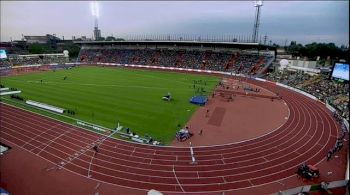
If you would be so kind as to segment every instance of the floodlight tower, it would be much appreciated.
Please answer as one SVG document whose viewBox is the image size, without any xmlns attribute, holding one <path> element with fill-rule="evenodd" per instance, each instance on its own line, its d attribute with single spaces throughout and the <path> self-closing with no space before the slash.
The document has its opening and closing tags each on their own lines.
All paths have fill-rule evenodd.
<svg viewBox="0 0 350 195">
<path fill-rule="evenodd" d="M 97 1 L 92 1 L 90 5 L 91 5 L 91 9 L 92 15 L 94 18 L 95 23 L 94 25 L 94 29 L 93 31 L 95 40 L 99 40 L 101 36 L 101 32 L 98 28 L 98 24 L 99 10 L 99 6 Z"/>
<path fill-rule="evenodd" d="M 258 42 L 258 33 L 260 22 L 260 8 L 261 8 L 263 4 L 262 0 L 259 0 L 254 2 L 254 7 L 256 7 L 255 19 L 253 33 L 252 37 L 252 41 L 255 43 Z"/>
</svg>

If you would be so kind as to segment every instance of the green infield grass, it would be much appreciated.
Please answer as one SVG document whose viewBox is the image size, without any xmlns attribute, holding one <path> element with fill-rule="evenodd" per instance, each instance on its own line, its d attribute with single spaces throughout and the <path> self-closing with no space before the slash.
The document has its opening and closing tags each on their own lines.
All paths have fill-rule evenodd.
<svg viewBox="0 0 350 195">
<path fill-rule="evenodd" d="M 171 142 L 175 136 L 175 132 L 179 129 L 178 125 L 182 126 L 187 122 L 198 107 L 189 103 L 191 97 L 198 94 L 194 86 L 194 80 L 202 80 L 202 84 L 196 84 L 196 88 L 204 88 L 206 95 L 212 92 L 212 91 L 221 78 L 207 75 L 199 75 L 170 72 L 140 70 L 119 68 L 87 67 L 80 67 L 66 70 L 50 71 L 16 76 L 6 77 L 1 79 L 1 84 L 7 87 L 17 88 L 23 92 L 18 95 L 27 100 L 32 100 L 75 111 L 75 115 L 65 113 L 65 115 L 109 128 L 115 128 L 118 121 L 123 127 L 128 127 L 134 132 L 142 136 L 148 135 L 167 144 Z M 174 100 L 169 102 L 161 99 L 170 92 Z M 9 96 L 1 97 L 3 101 L 10 98 Z M 5 101 L 8 103 L 14 102 L 12 101 Z"/>
</svg>

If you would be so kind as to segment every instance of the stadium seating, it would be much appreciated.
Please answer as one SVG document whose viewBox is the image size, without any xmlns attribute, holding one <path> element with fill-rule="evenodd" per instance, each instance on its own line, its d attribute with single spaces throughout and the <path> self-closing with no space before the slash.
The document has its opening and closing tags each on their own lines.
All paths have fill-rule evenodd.
<svg viewBox="0 0 350 195">
<path fill-rule="evenodd" d="M 39 55 L 37 56 L 25 57 L 21 57 L 13 56 L 8 59 L 8 61 L 11 65 L 15 66 L 28 65 L 33 65 L 52 64 L 54 63 L 63 64 L 67 62 L 68 62 L 66 57 L 60 56 L 44 56 L 40 57 Z"/>
<path fill-rule="evenodd" d="M 255 74 L 268 60 L 272 58 L 272 56 L 266 56 L 247 53 L 241 54 L 236 54 L 219 52 L 192 50 L 187 50 L 183 49 L 175 51 L 176 50 L 160 49 L 114 49 L 101 47 L 99 48 L 86 48 L 82 49 L 78 58 L 78 62 L 93 63 L 98 63 L 96 62 L 105 63 L 130 64 L 173 67 L 197 69 L 202 69 L 218 71 L 233 71 L 236 73 L 251 73 Z M 255 67 L 254 72 L 251 71 L 252 67 Z"/>
<path fill-rule="evenodd" d="M 11 63 L 6 59 L 1 59 L 0 62 L 0 66 L 1 68 L 10 67 L 11 65 Z"/>
<path fill-rule="evenodd" d="M 340 112 L 342 116 L 347 120 L 349 120 L 349 110 L 348 106 L 349 98 L 349 84 L 345 83 L 341 83 L 329 79 L 329 75 L 325 75 L 321 74 L 313 76 L 300 72 L 288 71 L 286 70 L 282 72 L 276 71 L 268 74 L 267 79 L 271 80 L 300 89 L 315 96 L 323 102 L 327 101 Z"/>
</svg>

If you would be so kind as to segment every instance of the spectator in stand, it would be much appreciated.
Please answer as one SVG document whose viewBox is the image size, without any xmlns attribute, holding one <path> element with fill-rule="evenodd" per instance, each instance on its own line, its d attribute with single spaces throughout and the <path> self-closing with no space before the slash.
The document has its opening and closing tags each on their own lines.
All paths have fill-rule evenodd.
<svg viewBox="0 0 350 195">
<path fill-rule="evenodd" d="M 275 81 L 301 90 L 313 95 L 319 99 L 324 102 L 326 101 L 335 108 L 341 117 L 349 121 L 349 107 L 348 109 L 349 101 L 349 83 L 340 83 L 336 81 L 329 79 L 329 75 L 325 75 L 321 74 L 312 76 L 308 74 L 301 72 L 297 72 L 285 70 L 283 71 L 276 71 L 268 74 L 267 79 Z"/>
<path fill-rule="evenodd" d="M 255 54 L 235 54 L 218 52 L 191 50 L 178 50 L 180 51 L 164 49 L 129 49 L 113 48 L 100 46 L 92 48 L 86 48 L 82 49 L 78 57 L 80 62 L 91 63 L 95 63 L 99 62 L 106 63 L 106 62 L 124 64 L 133 64 L 157 66 L 166 66 L 193 69 L 202 69 L 220 71 L 234 71 L 242 73 L 250 73 L 251 69 L 258 63 L 261 58 L 267 59 L 272 57 L 266 56 L 259 56 Z"/>
</svg>

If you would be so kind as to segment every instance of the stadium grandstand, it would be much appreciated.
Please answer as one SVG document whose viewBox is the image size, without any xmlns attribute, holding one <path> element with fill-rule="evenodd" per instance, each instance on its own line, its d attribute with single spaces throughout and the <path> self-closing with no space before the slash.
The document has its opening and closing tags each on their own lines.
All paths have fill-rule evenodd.
<svg viewBox="0 0 350 195">
<path fill-rule="evenodd" d="M 285 195 L 349 194 L 349 44 L 342 40 L 342 31 L 329 33 L 329 29 L 343 23 L 344 16 L 340 14 L 342 2 L 317 2 L 318 6 L 311 4 L 265 2 L 274 17 L 268 16 L 260 25 L 263 1 L 255 1 L 248 9 L 245 2 L 159 2 L 90 2 L 90 10 L 86 10 L 85 2 L 49 2 L 49 6 L 20 3 L 5 1 L 1 27 L 10 41 L 0 43 L 0 194 L 69 194 L 185 195 L 230 195 L 262 194 Z M 114 9 L 105 9 L 102 18 L 98 7 L 102 4 Z M 94 25 L 90 32 L 85 32 L 86 21 Z M 65 35 L 47 34 L 58 29 Z M 320 35 L 317 26 L 327 26 Z M 325 40 L 331 43 L 317 43 L 312 40 Z M 159 35 L 157 31 L 177 33 Z M 250 21 L 254 28 L 245 28 Z M 19 29 L 34 35 L 24 35 Z M 84 15 L 91 10 L 91 18 Z M 103 17 L 103 26 L 98 23 Z M 37 29 L 45 33 L 38 35 Z M 29 13 L 31 17 L 22 17 Z M 108 29 L 99 29 L 108 25 Z M 13 41 L 13 37 L 22 39 Z"/>
<path fill-rule="evenodd" d="M 342 83 L 329 79 L 331 73 L 325 74 L 316 74 L 312 75 L 305 73 L 301 71 L 290 71 L 286 70 L 284 71 L 277 71 L 268 73 L 266 78 L 273 81 L 282 83 L 289 86 L 293 86 L 315 96 L 323 102 L 327 102 L 334 106 L 338 111 L 342 117 L 349 121 L 349 83 Z"/>
<path fill-rule="evenodd" d="M 315 74 L 312 76 L 302 71 L 271 71 L 271 67 L 272 63 L 281 58 L 277 56 L 277 47 L 248 43 L 227 42 L 169 41 L 159 41 L 77 41 L 73 42 L 81 47 L 78 58 L 69 60 L 69 53 L 53 54 L 40 54 L 22 55 L 10 54 L 7 59 L 1 59 L 2 75 L 10 74 L 10 66 L 29 66 L 36 65 L 29 69 L 38 69 L 38 65 L 46 65 L 53 70 L 58 65 L 62 65 L 73 62 L 90 64 L 103 63 L 125 64 L 144 65 L 166 67 L 173 67 L 189 69 L 196 69 L 218 71 L 247 75 L 264 78 L 277 82 L 280 82 L 306 91 L 314 95 L 323 101 L 327 101 L 331 104 L 335 106 L 344 118 L 349 119 L 348 99 L 349 95 L 349 88 L 347 83 L 343 84 L 335 81 L 329 81 L 329 74 Z M 55 66 L 48 66 L 50 64 Z"/>
<path fill-rule="evenodd" d="M 163 42 L 153 41 L 125 41 L 121 42 L 74 42 L 81 45 L 81 49 L 77 61 L 85 63 L 105 63 L 128 64 L 143 65 L 176 67 L 218 71 L 232 72 L 238 74 L 263 75 L 272 63 L 275 57 L 275 47 L 267 46 L 258 44 L 218 42 L 189 42 L 183 41 L 179 42 L 167 41 Z"/>
<path fill-rule="evenodd" d="M 13 67 L 14 66 L 34 65 L 42 65 L 56 63 L 63 64 L 67 62 L 69 62 L 69 56 L 66 54 L 61 53 L 63 54 L 39 54 L 19 55 L 9 55 L 8 58 L 9 63 L 11 63 Z"/>
</svg>

